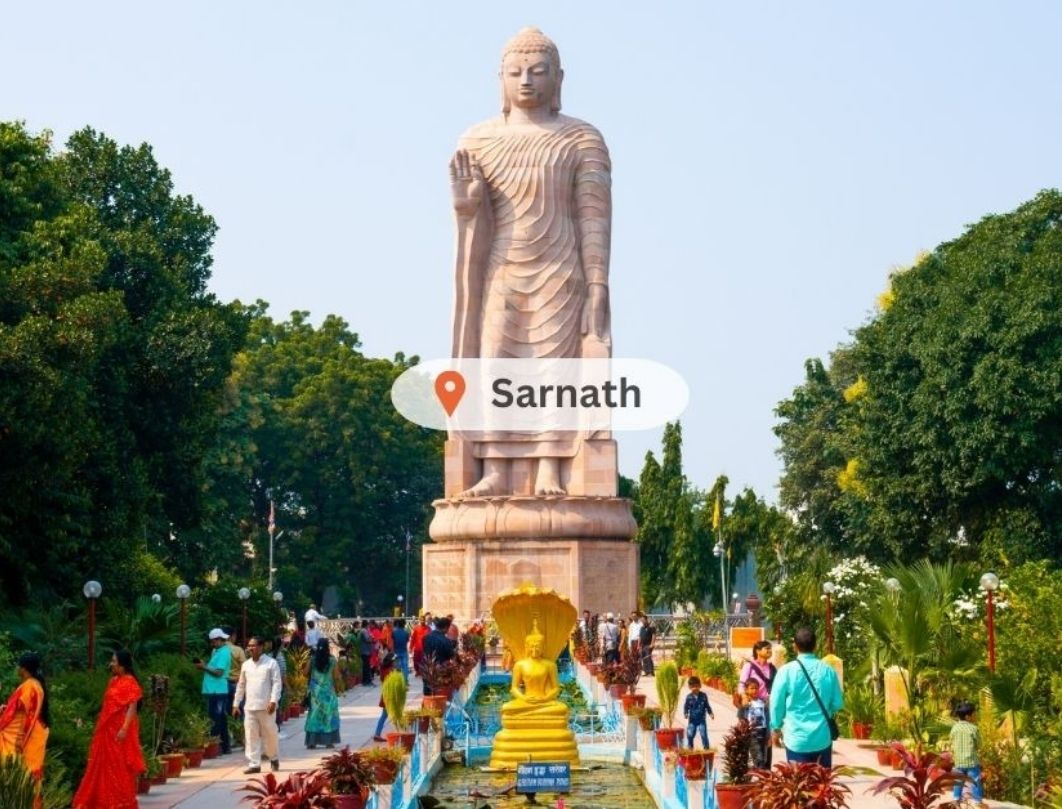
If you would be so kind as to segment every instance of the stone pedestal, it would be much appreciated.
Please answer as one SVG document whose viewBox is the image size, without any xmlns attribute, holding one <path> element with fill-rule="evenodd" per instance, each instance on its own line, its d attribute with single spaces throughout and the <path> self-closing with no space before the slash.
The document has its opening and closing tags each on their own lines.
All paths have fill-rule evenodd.
<svg viewBox="0 0 1062 809">
<path fill-rule="evenodd" d="M 527 584 L 553 589 L 569 598 L 580 610 L 589 608 L 592 612 L 627 611 L 637 606 L 639 568 L 637 546 L 629 540 L 555 539 L 509 539 L 439 541 L 423 546 L 423 602 L 425 609 L 435 614 L 452 614 L 461 621 L 487 614 L 499 593 Z"/>
</svg>

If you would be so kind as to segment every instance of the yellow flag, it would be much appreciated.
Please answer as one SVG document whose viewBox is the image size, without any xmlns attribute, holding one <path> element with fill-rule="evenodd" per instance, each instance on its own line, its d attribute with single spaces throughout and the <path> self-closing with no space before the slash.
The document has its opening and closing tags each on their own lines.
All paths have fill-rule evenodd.
<svg viewBox="0 0 1062 809">
<path fill-rule="evenodd" d="M 720 498 L 717 492 L 714 506 L 712 520 L 712 526 L 713 530 L 719 530 L 721 519 L 721 507 Z"/>
</svg>

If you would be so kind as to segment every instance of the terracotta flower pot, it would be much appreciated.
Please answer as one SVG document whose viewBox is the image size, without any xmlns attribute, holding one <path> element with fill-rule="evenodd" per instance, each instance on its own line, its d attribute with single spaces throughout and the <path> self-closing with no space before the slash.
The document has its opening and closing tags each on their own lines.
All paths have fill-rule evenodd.
<svg viewBox="0 0 1062 809">
<path fill-rule="evenodd" d="M 418 716 L 415 721 L 415 727 L 417 731 L 422 734 L 426 733 L 430 730 L 431 724 L 431 717 L 427 716 Z"/>
<path fill-rule="evenodd" d="M 888 747 L 880 747 L 875 750 L 875 752 L 879 766 L 891 766 L 892 750 Z"/>
<path fill-rule="evenodd" d="M 434 695 L 430 696 L 426 696 L 422 698 L 422 708 L 436 710 L 440 712 L 444 712 L 447 706 L 448 698 L 440 695 Z"/>
<path fill-rule="evenodd" d="M 683 733 L 682 728 L 662 728 L 655 731 L 657 745 L 660 750 L 670 750 L 676 748 Z"/>
<path fill-rule="evenodd" d="M 680 675 L 687 678 L 693 675 L 695 670 L 693 666 L 683 666 L 680 670 Z"/>
<path fill-rule="evenodd" d="M 371 764 L 374 771 L 376 783 L 383 785 L 393 784 L 396 779 L 399 765 L 395 762 L 388 760 L 374 760 Z"/>
<path fill-rule="evenodd" d="M 183 751 L 186 761 L 186 766 L 189 768 L 199 768 L 202 764 L 204 756 L 204 749 L 187 749 Z"/>
<path fill-rule="evenodd" d="M 181 775 L 184 765 L 184 753 L 171 754 L 163 755 L 159 757 L 164 763 L 166 774 L 168 778 L 176 778 Z"/>
<path fill-rule="evenodd" d="M 625 684 L 613 684 L 609 686 L 609 694 L 615 699 L 619 699 L 627 693 L 629 686 Z"/>
<path fill-rule="evenodd" d="M 868 740 L 872 731 L 872 725 L 868 723 L 854 722 L 852 724 L 852 730 L 854 738 L 858 740 Z"/>
<path fill-rule="evenodd" d="M 691 751 L 686 753 L 678 753 L 679 764 L 684 768 L 687 780 L 704 780 L 711 769 L 715 754 L 714 751 L 696 752 Z"/>
<path fill-rule="evenodd" d="M 896 770 L 900 770 L 904 769 L 904 763 L 905 765 L 903 754 L 894 749 L 890 749 L 891 759 L 891 767 Z"/>
<path fill-rule="evenodd" d="M 164 769 L 156 775 L 150 778 L 150 782 L 151 786 L 159 786 L 163 785 L 167 782 L 168 778 Z"/>
<path fill-rule="evenodd" d="M 621 699 L 625 714 L 630 714 L 633 708 L 637 707 L 639 708 L 644 707 L 646 699 L 646 694 L 627 693 L 622 696 Z"/>
<path fill-rule="evenodd" d="M 144 795 L 149 793 L 151 786 L 151 780 L 145 776 L 143 775 L 138 777 L 137 786 L 137 795 Z"/>
<path fill-rule="evenodd" d="M 220 742 L 216 741 L 208 742 L 204 749 L 204 757 L 208 759 L 217 758 L 220 754 L 221 749 Z"/>
<path fill-rule="evenodd" d="M 656 718 L 653 716 L 648 716 L 643 714 L 638 717 L 639 726 L 641 730 L 647 732 L 656 730 Z"/>
<path fill-rule="evenodd" d="M 361 794 L 336 794 L 331 796 L 335 803 L 337 809 L 364 809 L 366 803 L 368 790 L 364 790 Z"/>
<path fill-rule="evenodd" d="M 747 804 L 747 792 L 750 785 L 736 784 L 727 784 L 716 784 L 716 792 L 718 809 L 744 809 Z"/>
<path fill-rule="evenodd" d="M 411 732 L 390 732 L 386 734 L 389 747 L 401 747 L 407 752 L 412 752 L 415 739 L 415 734 Z"/>
</svg>

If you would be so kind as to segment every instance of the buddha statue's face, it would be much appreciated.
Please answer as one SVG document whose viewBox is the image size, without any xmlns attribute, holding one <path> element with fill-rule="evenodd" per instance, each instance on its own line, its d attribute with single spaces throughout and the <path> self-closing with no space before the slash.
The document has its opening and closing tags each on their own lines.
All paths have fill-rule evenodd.
<svg viewBox="0 0 1062 809">
<path fill-rule="evenodd" d="M 542 638 L 540 637 L 533 636 L 526 639 L 526 651 L 528 656 L 533 659 L 539 659 L 542 655 Z"/>
<path fill-rule="evenodd" d="M 513 106 L 525 109 L 532 109 L 549 105 L 556 94 L 561 78 L 560 71 L 551 63 L 547 54 L 543 52 L 534 53 L 510 53 L 505 56 L 502 64 L 501 77 L 505 94 Z"/>
</svg>

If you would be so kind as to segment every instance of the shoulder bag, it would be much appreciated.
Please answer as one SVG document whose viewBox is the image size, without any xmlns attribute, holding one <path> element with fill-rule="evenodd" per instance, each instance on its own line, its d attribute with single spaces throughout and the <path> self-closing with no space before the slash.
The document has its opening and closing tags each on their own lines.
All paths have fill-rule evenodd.
<svg viewBox="0 0 1062 809">
<path fill-rule="evenodd" d="M 839 728 L 835 719 L 828 714 L 824 705 L 804 665 L 798 659 L 797 662 L 804 674 L 827 723 L 830 731 L 831 740 L 835 740 L 839 738 Z"/>
</svg>

